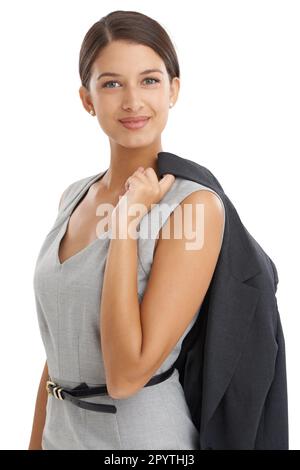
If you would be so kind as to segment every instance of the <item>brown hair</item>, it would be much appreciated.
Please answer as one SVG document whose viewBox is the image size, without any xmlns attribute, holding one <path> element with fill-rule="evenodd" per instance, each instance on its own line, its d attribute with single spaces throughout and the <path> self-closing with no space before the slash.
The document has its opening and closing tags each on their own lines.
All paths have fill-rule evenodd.
<svg viewBox="0 0 300 470">
<path fill-rule="evenodd" d="M 170 82 L 175 77 L 180 77 L 180 70 L 177 55 L 174 47 L 169 36 L 163 27 L 156 21 L 147 15 L 134 11 L 128 11 L 118 10 L 110 13 L 103 17 L 98 21 L 89 29 L 84 38 L 81 46 L 79 58 L 79 73 L 82 85 L 89 89 L 92 65 L 104 47 L 115 40 L 123 40 L 132 43 L 145 45 L 153 49 L 164 61 Z"/>
</svg>

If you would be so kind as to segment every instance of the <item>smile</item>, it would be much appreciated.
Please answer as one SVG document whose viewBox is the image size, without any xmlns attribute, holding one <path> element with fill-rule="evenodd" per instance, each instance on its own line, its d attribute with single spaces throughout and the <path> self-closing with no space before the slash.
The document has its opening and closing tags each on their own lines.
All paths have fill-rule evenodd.
<svg viewBox="0 0 300 470">
<path fill-rule="evenodd" d="M 146 126 L 146 125 L 150 119 L 151 118 L 147 118 L 147 119 L 140 120 L 138 121 L 134 121 L 120 122 L 125 128 L 134 130 L 136 129 L 140 129 Z"/>
</svg>

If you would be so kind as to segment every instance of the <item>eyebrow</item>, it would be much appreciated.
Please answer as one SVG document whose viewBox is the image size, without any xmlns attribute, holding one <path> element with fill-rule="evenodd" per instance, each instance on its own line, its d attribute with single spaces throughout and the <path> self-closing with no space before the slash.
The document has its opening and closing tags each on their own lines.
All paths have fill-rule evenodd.
<svg viewBox="0 0 300 470">
<path fill-rule="evenodd" d="M 111 72 L 104 72 L 99 75 L 96 80 L 99 80 L 101 77 L 106 76 L 121 77 L 122 75 L 117 73 Z M 154 72 L 158 72 L 162 74 L 163 74 L 163 71 L 157 68 L 152 68 L 154 69 L 148 69 L 140 73 L 140 75 L 142 75 Z"/>
</svg>

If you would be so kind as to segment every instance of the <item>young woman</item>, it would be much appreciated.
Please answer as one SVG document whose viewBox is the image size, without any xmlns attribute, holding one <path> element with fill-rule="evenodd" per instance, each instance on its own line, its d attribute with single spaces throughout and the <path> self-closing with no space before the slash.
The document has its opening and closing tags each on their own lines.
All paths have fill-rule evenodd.
<svg viewBox="0 0 300 470">
<path fill-rule="evenodd" d="M 34 277 L 34 286 L 39 324 L 47 359 L 40 383 L 29 449 L 197 449 L 199 445 L 198 431 L 192 421 L 176 368 L 162 379 L 160 374 L 168 371 L 178 356 L 184 338 L 195 322 L 199 308 L 211 281 L 222 245 L 225 213 L 221 198 L 212 190 L 193 181 L 168 175 L 159 180 L 157 173 L 157 154 L 162 151 L 161 134 L 166 125 L 170 108 L 176 103 L 179 91 L 180 73 L 176 53 L 167 33 L 156 21 L 141 13 L 129 11 L 114 11 L 96 22 L 86 34 L 81 48 L 79 67 L 82 84 L 79 91 L 84 109 L 98 120 L 100 126 L 109 139 L 111 153 L 109 169 L 71 183 L 63 193 L 56 221 L 46 237 L 37 259 Z M 80 407 L 59 395 L 59 387 L 70 390 L 84 383 L 89 387 L 106 386 L 108 393 L 80 400 L 104 405 L 115 412 L 97 411 Z M 191 233 L 204 229 L 203 244 L 195 250 L 186 249 Z M 180 237 L 176 236 L 179 213 L 184 214 L 178 221 L 185 224 Z M 138 237 L 138 227 L 145 234 L 147 225 L 151 227 L 151 237 Z M 197 218 L 199 204 L 204 208 L 203 225 Z M 190 205 L 190 217 L 183 211 L 185 205 Z M 51 382 L 46 392 L 46 382 L 49 377 Z M 155 376 L 154 384 L 146 385 Z M 202 291 L 198 289 L 202 279 Z"/>
</svg>

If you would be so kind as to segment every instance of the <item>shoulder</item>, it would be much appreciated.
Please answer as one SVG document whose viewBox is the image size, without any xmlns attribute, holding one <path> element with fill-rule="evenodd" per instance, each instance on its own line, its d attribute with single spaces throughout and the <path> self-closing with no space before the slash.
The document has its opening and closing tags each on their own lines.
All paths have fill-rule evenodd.
<svg viewBox="0 0 300 470">
<path fill-rule="evenodd" d="M 208 210 L 212 210 L 214 209 L 219 211 L 221 215 L 225 216 L 225 210 L 224 205 L 222 199 L 217 192 L 212 189 L 197 182 L 180 177 L 176 177 L 174 184 L 171 187 L 170 191 L 166 194 L 165 199 L 169 202 L 174 202 L 174 206 L 180 205 L 182 207 L 186 204 L 205 204 Z"/>
<path fill-rule="evenodd" d="M 225 210 L 223 202 L 220 196 L 214 191 L 202 185 L 202 188 L 196 189 L 185 197 L 180 203 L 180 207 L 184 208 L 186 204 L 190 204 L 195 209 L 198 207 L 202 207 L 207 213 L 210 218 L 214 217 L 222 222 L 225 218 Z"/>
<path fill-rule="evenodd" d="M 205 246 L 212 248 L 214 245 L 217 249 L 220 246 L 225 222 L 225 210 L 222 200 L 219 195 L 205 187 L 194 191 L 186 196 L 175 209 L 171 214 L 169 219 L 170 233 L 176 233 L 176 225 L 179 220 L 183 228 L 182 233 L 181 244 L 187 243 L 193 233 L 195 238 L 199 237 L 203 237 L 203 242 L 207 242 Z M 172 236 L 170 239 L 172 244 L 176 245 L 176 238 Z"/>
<path fill-rule="evenodd" d="M 160 232 L 153 258 L 152 275 L 162 282 L 167 279 L 172 279 L 172 283 L 179 286 L 188 281 L 190 286 L 196 286 L 202 278 L 203 290 L 207 289 L 217 262 L 222 247 L 225 219 L 225 211 L 220 197 L 211 191 L 202 189 L 195 191 L 184 198 L 171 214 Z"/>
<path fill-rule="evenodd" d="M 66 186 L 61 195 L 59 203 L 59 210 L 61 210 L 64 204 L 85 186 L 89 181 L 93 179 L 97 175 L 94 175 L 86 177 L 74 181 L 67 186 Z"/>
<path fill-rule="evenodd" d="M 225 224 L 225 208 L 221 197 L 213 190 L 199 183 L 181 178 L 176 178 L 176 186 L 170 187 L 174 195 L 169 195 L 171 200 L 176 201 L 175 208 L 170 214 L 164 225 L 160 230 L 155 243 L 155 251 L 163 235 L 163 231 L 170 233 L 169 244 L 176 245 L 176 238 L 172 234 L 176 233 L 176 224 L 181 223 L 183 226 L 183 235 L 185 230 L 187 234 L 193 230 L 197 232 L 196 235 L 204 231 L 212 240 L 212 233 L 215 234 L 216 244 L 222 243 Z M 185 243 L 185 238 L 184 234 L 180 243 Z"/>
</svg>

